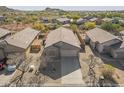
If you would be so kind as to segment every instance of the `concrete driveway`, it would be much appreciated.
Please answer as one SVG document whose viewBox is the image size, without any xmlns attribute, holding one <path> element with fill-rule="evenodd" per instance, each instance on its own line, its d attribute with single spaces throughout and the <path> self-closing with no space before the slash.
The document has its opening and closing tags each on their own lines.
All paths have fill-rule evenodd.
<svg viewBox="0 0 124 93">
<path fill-rule="evenodd" d="M 62 76 L 61 80 L 61 84 L 66 85 L 75 85 L 73 86 L 78 85 L 84 85 L 84 81 L 82 79 L 82 75 L 80 65 L 78 58 L 62 58 L 61 61 L 61 72 Z"/>
</svg>

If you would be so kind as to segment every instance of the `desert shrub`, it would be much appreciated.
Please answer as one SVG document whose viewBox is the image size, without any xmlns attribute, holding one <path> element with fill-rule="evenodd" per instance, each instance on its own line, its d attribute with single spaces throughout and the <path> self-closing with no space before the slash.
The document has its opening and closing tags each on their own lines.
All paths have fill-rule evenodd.
<svg viewBox="0 0 124 93">
<path fill-rule="evenodd" d="M 106 22 L 102 24 L 101 27 L 103 29 L 109 31 L 118 31 L 121 26 L 118 24 L 114 24 L 110 22 Z"/>
<path fill-rule="evenodd" d="M 96 26 L 95 22 L 86 22 L 84 25 L 84 29 L 86 29 L 86 30 L 95 28 Z"/>
<path fill-rule="evenodd" d="M 102 76 L 103 74 L 104 78 L 109 79 L 113 79 L 113 75 L 115 71 L 115 68 L 111 65 L 104 65 L 104 67 L 102 71 Z"/>
<path fill-rule="evenodd" d="M 37 23 L 39 22 L 33 24 L 33 28 L 41 31 L 42 32 L 46 32 L 48 30 L 48 26 L 47 28 L 43 23 Z"/>
</svg>

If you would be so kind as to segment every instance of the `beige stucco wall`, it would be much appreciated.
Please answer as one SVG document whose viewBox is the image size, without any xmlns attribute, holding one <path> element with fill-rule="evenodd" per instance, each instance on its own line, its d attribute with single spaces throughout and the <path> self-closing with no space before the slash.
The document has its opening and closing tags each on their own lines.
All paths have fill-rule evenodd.
<svg viewBox="0 0 124 93">
<path fill-rule="evenodd" d="M 5 49 L 4 49 L 6 53 L 11 53 L 20 52 L 24 52 L 24 49 L 18 47 L 8 44 L 6 48 L 5 46 Z"/>
<path fill-rule="evenodd" d="M 71 57 L 78 56 L 78 54 L 80 50 L 80 49 L 68 44 L 65 43 L 61 44 L 63 43 L 59 43 L 55 45 L 57 46 L 58 44 L 58 48 L 53 45 L 54 46 L 47 47 L 49 48 L 44 49 L 44 54 L 45 52 L 46 59 L 54 58 L 55 56 L 55 58 L 60 57 Z"/>
<path fill-rule="evenodd" d="M 0 59 L 1 61 L 4 57 L 5 58 L 4 52 L 3 49 L 0 49 Z"/>
<path fill-rule="evenodd" d="M 111 54 L 113 57 L 114 58 L 124 58 L 124 48 L 120 48 L 122 49 L 116 49 L 118 50 L 113 49 L 111 50 Z"/>
<path fill-rule="evenodd" d="M 104 53 L 105 51 L 104 50 L 105 46 L 110 46 L 116 44 L 120 42 L 118 39 L 113 39 L 113 40 L 100 44 L 96 45 L 98 46 L 96 47 L 99 53 Z"/>
</svg>

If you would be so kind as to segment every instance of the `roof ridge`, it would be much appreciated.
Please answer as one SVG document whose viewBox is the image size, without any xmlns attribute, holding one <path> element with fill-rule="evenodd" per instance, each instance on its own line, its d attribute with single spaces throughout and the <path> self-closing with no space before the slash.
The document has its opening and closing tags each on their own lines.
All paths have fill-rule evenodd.
<svg viewBox="0 0 124 93">
<path fill-rule="evenodd" d="M 62 28 L 60 28 L 60 40 L 63 41 L 62 37 L 63 38 Z"/>
</svg>

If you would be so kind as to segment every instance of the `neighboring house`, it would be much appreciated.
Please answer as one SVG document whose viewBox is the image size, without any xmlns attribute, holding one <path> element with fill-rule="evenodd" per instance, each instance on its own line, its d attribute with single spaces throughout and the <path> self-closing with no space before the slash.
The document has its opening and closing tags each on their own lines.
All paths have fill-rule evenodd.
<svg viewBox="0 0 124 93">
<path fill-rule="evenodd" d="M 4 16 L 0 16 L 0 21 L 4 21 L 5 20 Z"/>
<path fill-rule="evenodd" d="M 0 47 L 0 64 L 1 62 L 5 57 L 4 49 Z"/>
<path fill-rule="evenodd" d="M 45 17 L 41 17 L 40 20 L 40 22 L 47 23 L 51 22 L 50 21 L 49 18 Z"/>
<path fill-rule="evenodd" d="M 4 51 L 4 49 L 0 47 L 0 70 L 3 69 L 3 66 L 6 62 L 6 57 Z"/>
<path fill-rule="evenodd" d="M 70 19 L 66 18 L 58 18 L 57 21 L 62 24 L 65 25 L 63 24 L 68 24 L 72 21 Z"/>
<path fill-rule="evenodd" d="M 105 22 L 111 22 L 113 20 L 110 18 L 106 18 L 108 17 L 102 19 L 104 23 Z"/>
<path fill-rule="evenodd" d="M 97 22 L 98 18 L 92 18 L 88 21 L 93 22 Z"/>
<path fill-rule="evenodd" d="M 123 19 L 119 19 L 119 23 L 120 22 L 124 23 L 124 20 Z"/>
<path fill-rule="evenodd" d="M 79 18 L 76 22 L 76 24 L 80 25 L 86 22 L 88 20 L 81 18 Z"/>
<path fill-rule="evenodd" d="M 47 37 L 45 43 L 44 51 L 43 52 L 45 60 L 46 60 L 45 63 L 47 63 L 46 69 L 50 69 L 49 70 L 46 74 L 47 74 L 52 77 L 55 78 L 55 79 L 68 74 L 71 73 L 80 68 L 80 65 L 78 57 L 79 55 L 80 47 L 79 43 L 72 30 L 62 27 L 59 28 L 50 32 Z M 50 74 L 49 75 L 50 70 L 51 72 Z M 53 72 L 54 70 L 54 73 L 51 73 Z"/>
<path fill-rule="evenodd" d="M 114 24 L 119 24 L 119 20 L 117 19 L 113 19 L 112 22 Z"/>
<path fill-rule="evenodd" d="M 11 32 L 10 31 L 6 29 L 0 28 L 0 39 L 4 39 L 10 36 L 11 34 Z"/>
<path fill-rule="evenodd" d="M 114 45 L 110 46 L 111 47 L 107 49 L 110 49 L 110 53 L 113 58 L 124 58 L 124 41 L 119 43 L 118 43 Z"/>
<path fill-rule="evenodd" d="M 124 55 L 123 57 L 124 53 L 124 52 L 123 48 L 124 50 L 123 46 L 124 48 L 123 44 L 124 45 L 122 40 L 111 34 L 110 33 L 99 28 L 95 28 L 86 32 L 86 37 L 85 39 L 87 43 L 89 43 L 92 48 L 92 49 L 96 50 L 100 53 L 107 53 L 114 57 L 114 58 L 118 58 L 120 57 L 116 55 L 118 55 L 123 54 L 122 56 L 119 56 L 124 58 Z"/>
<path fill-rule="evenodd" d="M 124 36 L 124 31 L 120 31 L 121 36 Z"/>
<path fill-rule="evenodd" d="M 10 37 L 6 39 L 5 39 L 8 44 L 7 43 L 7 48 L 5 49 L 6 53 L 20 53 L 25 52 L 27 55 L 30 51 L 30 49 L 32 45 L 35 40 L 38 40 L 39 31 L 35 30 L 31 28 L 27 28 L 23 30 L 19 32 L 18 32 Z"/>
<path fill-rule="evenodd" d="M 92 16 L 85 16 L 83 19 L 89 20 L 93 18 Z"/>
</svg>

